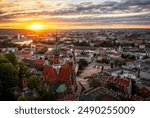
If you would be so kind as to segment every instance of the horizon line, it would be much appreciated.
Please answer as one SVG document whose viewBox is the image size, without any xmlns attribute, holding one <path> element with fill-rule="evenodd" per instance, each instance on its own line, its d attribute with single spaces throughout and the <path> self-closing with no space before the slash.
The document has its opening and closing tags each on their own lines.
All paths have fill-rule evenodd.
<svg viewBox="0 0 150 118">
<path fill-rule="evenodd" d="M 80 28 L 82 29 L 78 28 L 76 28 L 70 29 L 72 28 L 68 29 L 70 28 L 66 29 L 43 29 L 40 31 L 51 30 L 97 30 L 110 29 L 150 29 L 150 28 Z M 0 30 L 25 30 L 34 31 L 36 30 L 27 29 L 21 28 L 23 29 L 17 28 L 0 28 Z"/>
</svg>

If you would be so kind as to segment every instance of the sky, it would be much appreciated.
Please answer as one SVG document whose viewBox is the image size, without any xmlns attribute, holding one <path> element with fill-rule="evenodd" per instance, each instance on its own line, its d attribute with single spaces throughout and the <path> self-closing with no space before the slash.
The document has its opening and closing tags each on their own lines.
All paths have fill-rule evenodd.
<svg viewBox="0 0 150 118">
<path fill-rule="evenodd" d="M 150 28 L 150 0 L 0 0 L 0 29 L 4 28 L 7 29 L 30 29 L 33 24 L 40 24 L 45 29 L 91 29 L 100 28 L 98 29 L 105 28 Z"/>
</svg>

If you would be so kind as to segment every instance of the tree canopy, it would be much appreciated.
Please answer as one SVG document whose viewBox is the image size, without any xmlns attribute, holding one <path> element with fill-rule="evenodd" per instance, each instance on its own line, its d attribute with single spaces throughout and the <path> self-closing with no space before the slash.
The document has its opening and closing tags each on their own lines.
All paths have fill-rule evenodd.
<svg viewBox="0 0 150 118">
<path fill-rule="evenodd" d="M 13 88 L 17 86 L 18 82 L 18 72 L 14 66 L 10 63 L 1 63 L 0 66 L 0 83 L 1 83 L 0 85 L 2 89 L 1 91 L 1 95 L 0 99 L 1 98 L 5 100 L 7 100 L 11 99 L 11 96 L 10 95 L 14 93 L 11 93 Z"/>
<path fill-rule="evenodd" d="M 88 65 L 88 62 L 84 59 L 80 59 L 79 62 L 79 69 L 81 70 Z"/>
<path fill-rule="evenodd" d="M 39 89 L 40 85 L 41 87 L 41 82 L 42 82 L 38 76 L 33 75 L 33 76 L 30 77 L 28 81 L 28 87 L 31 89 Z"/>
<path fill-rule="evenodd" d="M 3 63 L 8 63 L 10 61 L 5 57 L 0 55 L 0 64 Z"/>
<path fill-rule="evenodd" d="M 19 75 L 23 74 L 28 77 L 29 77 L 30 73 L 29 72 L 29 68 L 25 62 L 23 61 L 19 61 L 21 62 L 17 62 L 19 63 L 15 66 L 19 73 Z"/>
<path fill-rule="evenodd" d="M 17 62 L 15 54 L 12 52 L 9 53 L 4 56 L 14 65 L 16 65 Z"/>
</svg>

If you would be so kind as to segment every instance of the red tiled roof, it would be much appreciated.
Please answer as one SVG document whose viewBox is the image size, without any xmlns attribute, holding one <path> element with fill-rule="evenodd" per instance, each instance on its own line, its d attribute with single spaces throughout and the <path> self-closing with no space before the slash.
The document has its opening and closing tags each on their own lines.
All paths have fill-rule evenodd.
<svg viewBox="0 0 150 118">
<path fill-rule="evenodd" d="M 44 69 L 43 74 L 47 81 L 53 81 L 57 79 L 58 78 L 59 78 L 64 82 L 66 83 L 69 79 L 70 81 L 71 69 L 71 68 L 69 64 L 68 63 L 63 65 L 62 65 L 59 72 L 59 75 L 57 75 L 55 68 L 51 67 L 53 66 L 48 66 L 44 67 Z"/>
<path fill-rule="evenodd" d="M 34 60 L 32 63 L 32 64 L 37 65 L 44 65 L 44 62 L 46 61 L 42 60 Z"/>
<path fill-rule="evenodd" d="M 15 54 L 23 58 L 30 58 L 32 54 L 31 51 L 17 51 Z"/>
<path fill-rule="evenodd" d="M 66 80 L 70 79 L 71 72 L 71 68 L 69 64 L 68 63 L 63 65 L 62 64 L 60 71 L 59 77 L 61 78 L 68 79 Z"/>
<path fill-rule="evenodd" d="M 136 91 L 139 96 L 148 97 L 150 96 L 150 90 L 149 90 L 145 87 L 137 87 Z"/>
<path fill-rule="evenodd" d="M 116 78 L 116 83 L 119 83 L 127 87 L 129 86 L 129 80 L 123 78 L 117 77 Z"/>
<path fill-rule="evenodd" d="M 118 77 L 105 77 L 101 78 L 102 81 L 106 81 L 111 82 L 124 87 L 128 87 L 129 85 L 129 80 L 124 78 Z"/>
<path fill-rule="evenodd" d="M 126 36 L 126 38 L 131 39 L 136 39 L 138 37 L 131 35 L 130 36 Z"/>
<path fill-rule="evenodd" d="M 43 73 L 46 80 L 46 81 L 50 81 L 48 80 L 52 81 L 56 80 L 57 76 L 55 68 L 53 68 L 50 66 L 46 66 L 45 68 L 44 66 L 44 70 Z"/>
</svg>

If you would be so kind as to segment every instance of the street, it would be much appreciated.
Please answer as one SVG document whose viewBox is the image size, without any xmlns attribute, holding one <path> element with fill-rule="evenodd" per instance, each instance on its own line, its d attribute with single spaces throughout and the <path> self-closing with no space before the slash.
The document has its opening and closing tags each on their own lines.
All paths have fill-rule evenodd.
<svg viewBox="0 0 150 118">
<path fill-rule="evenodd" d="M 104 70 L 102 71 L 105 71 L 111 68 L 109 67 L 111 66 L 107 65 L 101 64 L 101 65 L 96 62 L 96 59 L 94 59 L 83 71 L 79 76 L 77 76 L 76 80 L 77 78 L 77 82 L 78 88 L 76 94 L 79 96 L 80 95 L 82 91 L 81 92 L 82 88 L 82 87 L 83 86 L 86 90 L 90 89 L 90 87 L 88 79 L 85 79 L 86 77 L 91 76 L 94 74 L 101 72 L 102 65 L 104 66 Z M 81 86 L 80 84 L 82 84 L 82 86 Z"/>
</svg>

